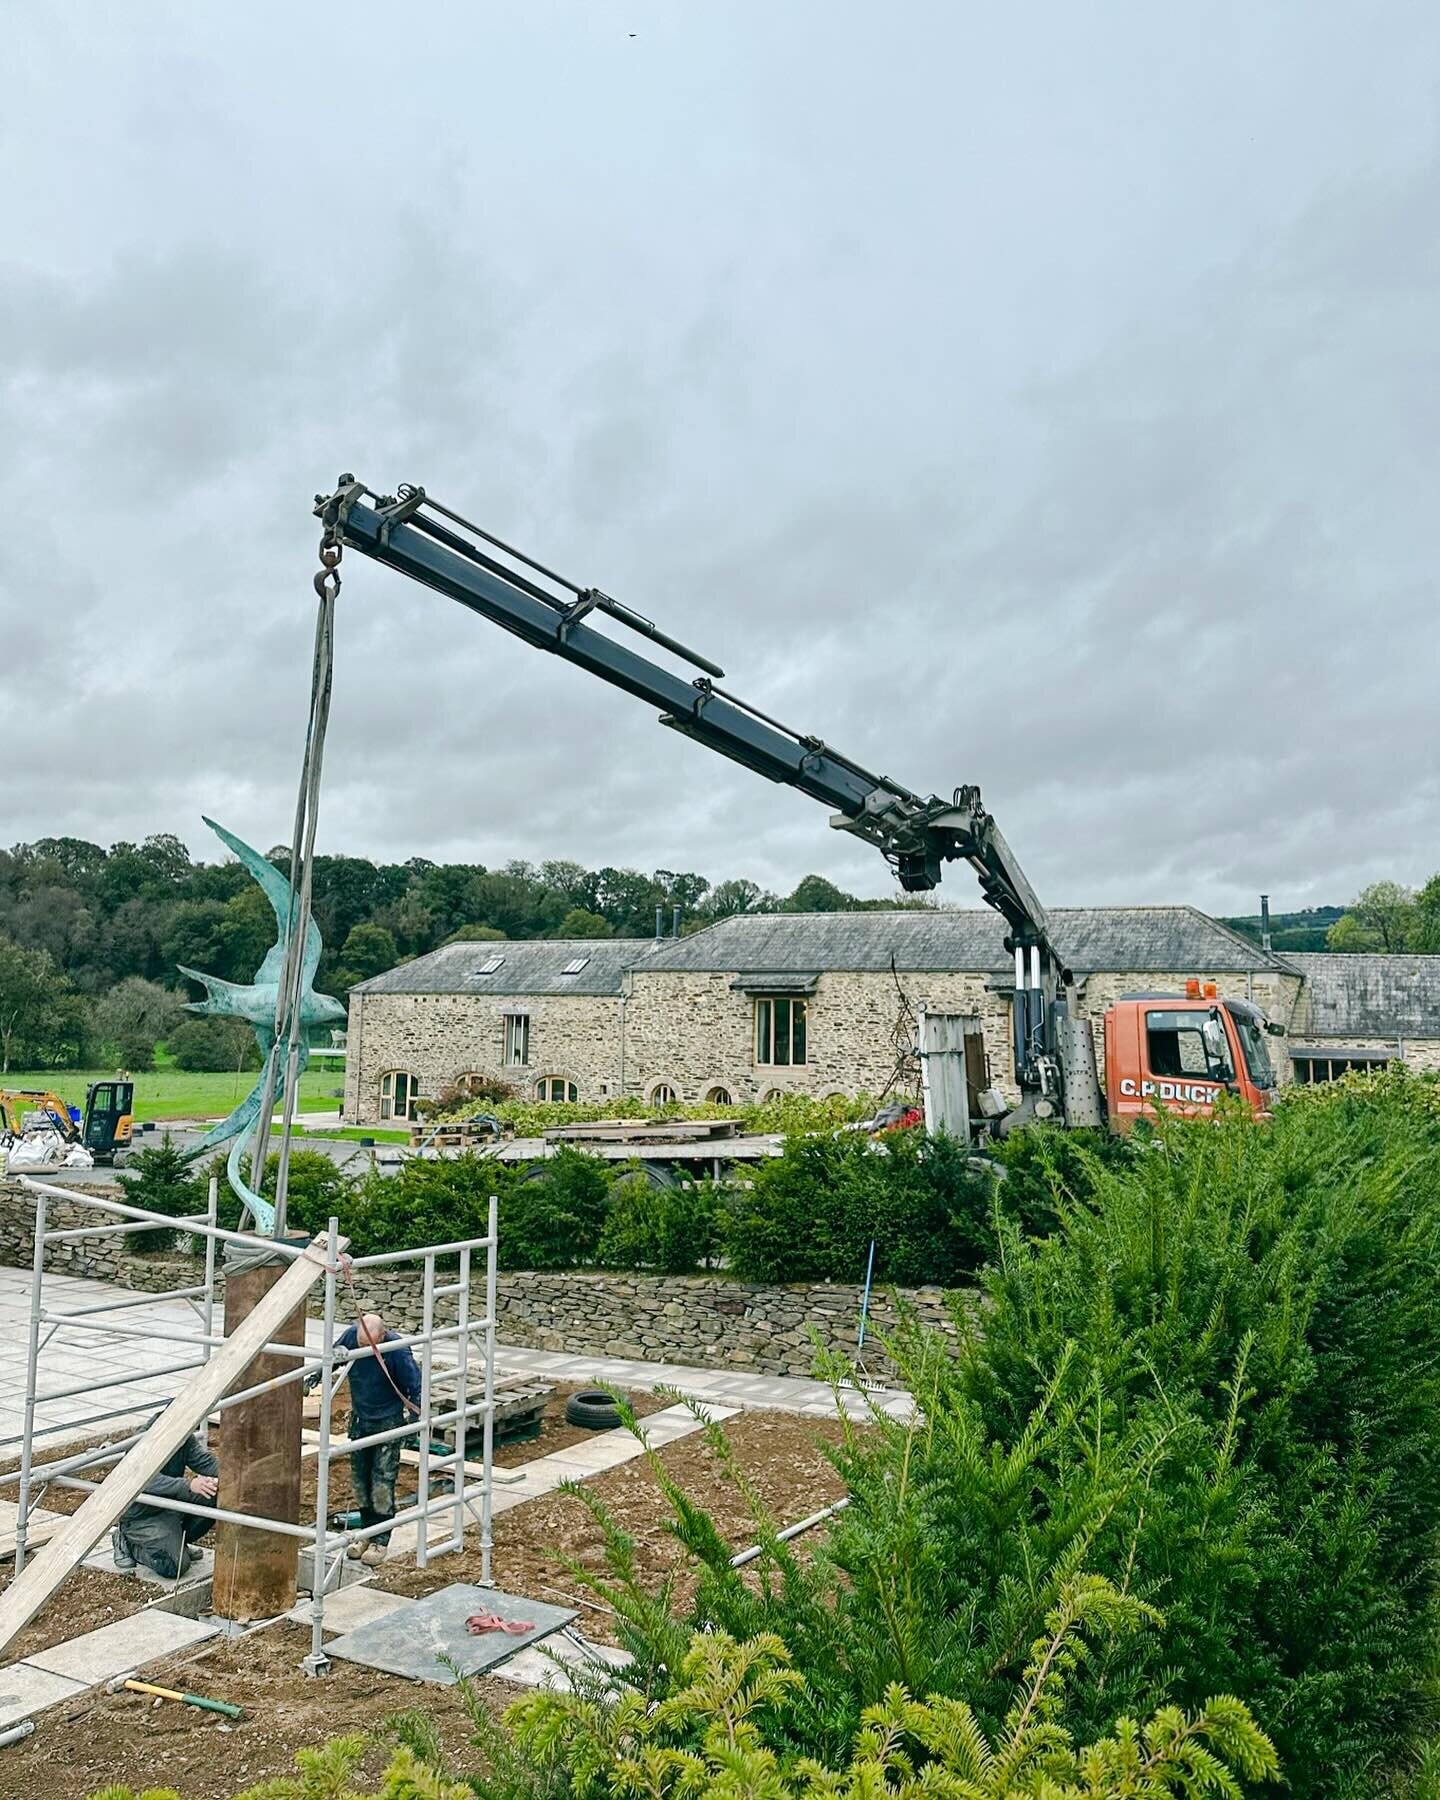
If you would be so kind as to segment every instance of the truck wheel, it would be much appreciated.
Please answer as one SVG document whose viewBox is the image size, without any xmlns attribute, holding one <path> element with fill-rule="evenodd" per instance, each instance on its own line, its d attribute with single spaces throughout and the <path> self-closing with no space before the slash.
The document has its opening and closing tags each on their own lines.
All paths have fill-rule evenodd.
<svg viewBox="0 0 1440 1800">
<path fill-rule="evenodd" d="M 588 1430 L 611 1430 L 621 1424 L 620 1410 L 608 1391 L 598 1389 L 579 1390 L 566 1401 L 565 1418 L 569 1424 Z"/>
</svg>

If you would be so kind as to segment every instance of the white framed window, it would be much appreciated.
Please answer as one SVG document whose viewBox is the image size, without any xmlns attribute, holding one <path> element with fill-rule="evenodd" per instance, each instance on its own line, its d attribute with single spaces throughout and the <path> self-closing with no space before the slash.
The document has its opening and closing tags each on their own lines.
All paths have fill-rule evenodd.
<svg viewBox="0 0 1440 1800">
<path fill-rule="evenodd" d="M 659 1107 L 674 1104 L 678 1099 L 678 1093 L 673 1085 L 663 1081 L 654 1084 L 649 1095 L 649 1105 Z"/>
<path fill-rule="evenodd" d="M 760 1066 L 800 1066 L 807 1062 L 807 1003 L 803 997 L 795 996 L 756 997 L 755 1004 L 755 1061 Z"/>
<path fill-rule="evenodd" d="M 530 1058 L 530 1015 L 523 1013 L 512 1013 L 505 1016 L 505 1061 L 507 1066 L 527 1066 Z"/>
<path fill-rule="evenodd" d="M 573 976 L 579 974 L 587 965 L 590 958 L 586 956 L 580 956 L 570 960 L 561 971 L 563 976 Z"/>
<path fill-rule="evenodd" d="M 706 1102 L 711 1104 L 730 1105 L 734 1103 L 732 1094 L 729 1089 L 721 1085 L 716 1085 L 707 1090 L 704 1097 Z"/>
<path fill-rule="evenodd" d="M 382 1120 L 412 1121 L 415 1116 L 415 1102 L 418 1096 L 418 1079 L 412 1072 L 393 1070 L 382 1073 L 380 1088 L 380 1116 Z"/>
<path fill-rule="evenodd" d="M 541 1102 L 563 1102 L 574 1103 L 578 1101 L 578 1088 L 576 1083 L 561 1076 L 546 1076 L 539 1079 L 535 1087 L 535 1098 Z"/>
</svg>

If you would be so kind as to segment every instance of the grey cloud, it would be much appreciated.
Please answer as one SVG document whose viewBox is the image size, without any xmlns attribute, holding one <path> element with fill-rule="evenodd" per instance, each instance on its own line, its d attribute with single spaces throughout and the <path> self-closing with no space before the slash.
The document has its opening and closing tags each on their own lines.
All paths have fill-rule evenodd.
<svg viewBox="0 0 1440 1800">
<path fill-rule="evenodd" d="M 308 664 L 314 492 L 346 467 L 379 487 L 412 478 L 580 580 L 601 584 L 724 664 L 738 692 L 923 791 L 978 779 L 1038 886 L 1055 904 L 1176 898 L 1238 908 L 1262 885 L 1294 902 L 1341 899 L 1375 875 L 1421 879 L 1439 862 L 1434 700 L 1437 175 L 1431 114 L 1414 76 L 1440 29 L 1417 0 L 1356 55 L 1312 29 L 1310 9 L 1219 6 L 1202 41 L 1136 3 L 1096 37 L 1064 31 L 1034 60 L 1007 21 L 921 6 L 901 40 L 873 45 L 873 16 L 848 5 L 681 14 L 641 1 L 637 55 L 611 7 L 590 8 L 577 38 L 552 21 L 443 9 L 448 55 L 430 66 L 395 56 L 385 14 L 361 4 L 340 47 L 263 4 L 236 30 L 176 8 L 164 55 L 98 22 L 80 54 L 46 18 L 27 17 L 30 76 L 0 137 L 23 176 L 0 301 L 0 467 L 10 520 L 0 540 L 0 609 L 37 647 L 0 662 L 5 841 L 60 830 L 102 839 L 172 828 L 206 853 L 202 808 L 267 844 L 289 827 Z M 862 892 L 886 891 L 885 869 L 812 806 L 662 731 L 645 710 L 356 557 L 347 559 L 321 839 L 332 850 L 685 866 L 785 887 L 813 867 Z M 82 121 L 57 152 L 47 94 L 65 71 Z M 1224 117 L 1212 94 L 1240 66 Z"/>
</svg>

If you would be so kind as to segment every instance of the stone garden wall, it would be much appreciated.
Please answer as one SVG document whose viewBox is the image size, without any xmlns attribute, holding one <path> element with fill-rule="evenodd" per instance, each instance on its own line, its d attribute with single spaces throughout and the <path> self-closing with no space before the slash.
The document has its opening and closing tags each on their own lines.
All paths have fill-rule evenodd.
<svg viewBox="0 0 1440 1800">
<path fill-rule="evenodd" d="M 503 1272 L 498 1281 L 497 1325 L 500 1342 L 514 1346 L 731 1369 L 780 1376 L 811 1375 L 815 1340 L 849 1356 L 856 1352 L 862 1289 L 848 1284 L 750 1285 L 715 1276 L 662 1276 L 609 1272 Z M 151 1292 L 196 1284 L 204 1278 L 202 1261 L 181 1251 L 137 1253 L 125 1237 L 108 1236 L 55 1245 L 47 1256 L 47 1269 Z M 417 1330 L 421 1322 L 421 1280 L 417 1266 L 358 1271 L 355 1287 L 361 1304 L 378 1311 L 398 1330 Z M 16 1185 L 0 1180 L 0 1264 L 29 1269 L 33 1259 L 33 1206 Z M 876 1340 L 896 1323 L 895 1296 L 879 1289 L 872 1297 L 865 1360 L 871 1375 L 885 1375 L 889 1368 Z M 901 1291 L 899 1298 L 929 1325 L 952 1329 L 946 1295 L 937 1287 Z M 100 1222 L 95 1211 L 52 1199 L 48 1215 L 51 1226 L 80 1226 Z M 471 1315 L 483 1310 L 483 1264 L 476 1259 Z M 454 1322 L 454 1298 L 437 1303 L 437 1323 Z M 455 1277 L 448 1271 L 437 1277 L 442 1285 Z"/>
</svg>

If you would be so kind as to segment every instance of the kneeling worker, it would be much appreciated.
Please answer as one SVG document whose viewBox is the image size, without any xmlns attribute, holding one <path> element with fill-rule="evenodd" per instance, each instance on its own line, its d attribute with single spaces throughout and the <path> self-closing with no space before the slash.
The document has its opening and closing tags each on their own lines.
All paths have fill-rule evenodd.
<svg viewBox="0 0 1440 1800">
<path fill-rule="evenodd" d="M 145 1504 L 142 1497 L 127 1508 L 112 1534 L 112 1550 L 116 1571 L 133 1571 L 138 1561 L 165 1579 L 173 1579 L 199 1561 L 201 1553 L 189 1547 L 212 1530 L 215 1520 Z M 193 1433 L 148 1483 L 142 1493 L 214 1507 L 218 1491 L 219 1461 Z"/>
<path fill-rule="evenodd" d="M 420 1417 L 421 1372 L 408 1346 L 383 1355 L 365 1356 L 349 1367 L 350 1406 L 349 1437 L 355 1440 L 400 1427 L 408 1416 Z M 396 1487 L 403 1439 L 397 1438 L 350 1453 L 350 1464 L 354 1503 L 360 1513 L 362 1529 L 394 1518 Z M 335 1351 L 347 1353 L 374 1348 L 399 1337 L 376 1312 L 365 1313 L 335 1340 Z M 370 1566 L 384 1562 L 390 1535 L 387 1531 L 350 1546 L 348 1554 Z M 319 1384 L 319 1371 L 304 1381 L 307 1390 Z"/>
</svg>

